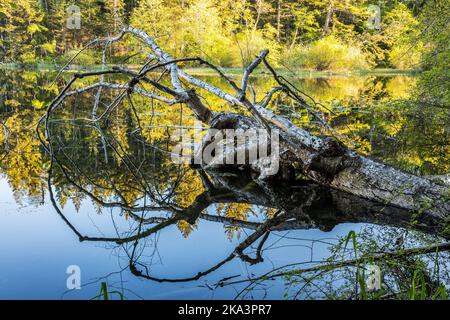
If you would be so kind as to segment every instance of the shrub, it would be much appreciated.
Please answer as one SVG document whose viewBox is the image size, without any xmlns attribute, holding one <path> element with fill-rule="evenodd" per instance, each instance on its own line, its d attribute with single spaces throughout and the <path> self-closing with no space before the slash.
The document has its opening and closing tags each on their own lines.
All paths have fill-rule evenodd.
<svg viewBox="0 0 450 320">
<path fill-rule="evenodd" d="M 333 36 L 328 36 L 315 42 L 308 47 L 300 46 L 291 50 L 291 52 L 285 55 L 286 63 L 294 67 L 300 67 L 317 70 L 340 70 L 363 69 L 370 67 L 365 55 L 359 47 L 344 44 Z"/>
<path fill-rule="evenodd" d="M 275 30 L 272 28 L 267 26 L 262 30 L 247 30 L 237 34 L 235 37 L 235 41 L 234 46 L 229 51 L 232 57 L 232 64 L 235 66 L 247 66 L 254 60 L 261 50 L 268 49 L 270 53 L 268 57 L 269 61 L 275 66 L 279 66 L 280 56 L 280 44 L 275 40 Z"/>
<path fill-rule="evenodd" d="M 399 44 L 394 45 L 388 55 L 390 64 L 398 69 L 416 69 L 420 68 L 420 65 L 422 57 L 422 45 L 423 44 L 419 43 L 415 45 L 405 44 Z"/>
<path fill-rule="evenodd" d="M 72 63 L 72 64 L 81 65 L 93 65 L 101 63 L 101 58 L 98 53 L 93 52 L 92 50 L 86 50 L 79 54 L 77 53 L 82 49 L 80 48 L 75 48 L 65 52 L 64 54 L 58 57 L 57 57 L 56 61 L 59 63 L 67 63 L 71 58 L 77 54 L 79 55 L 76 58 Z"/>
</svg>

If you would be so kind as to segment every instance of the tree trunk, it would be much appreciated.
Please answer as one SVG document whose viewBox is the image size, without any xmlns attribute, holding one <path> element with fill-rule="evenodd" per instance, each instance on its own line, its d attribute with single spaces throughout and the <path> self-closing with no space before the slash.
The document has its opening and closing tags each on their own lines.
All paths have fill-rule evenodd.
<svg viewBox="0 0 450 320">
<path fill-rule="evenodd" d="M 323 29 L 323 34 L 327 34 L 330 33 L 330 25 L 332 18 L 332 17 L 334 10 L 332 0 L 330 0 L 328 5 L 328 9 L 327 9 L 325 21 Z"/>
<path fill-rule="evenodd" d="M 251 172 L 254 181 L 261 185 L 269 185 L 275 181 L 293 182 L 300 176 L 318 184 L 383 204 L 405 209 L 411 211 L 411 219 L 421 218 L 430 221 L 440 221 L 448 224 L 450 210 L 449 191 L 448 184 L 408 173 L 360 154 L 348 148 L 340 141 L 346 139 L 332 129 L 300 95 L 299 90 L 279 76 L 266 60 L 268 50 L 263 50 L 244 72 L 240 86 L 212 64 L 200 58 L 186 58 L 176 60 L 157 45 L 153 38 L 142 31 L 131 27 L 125 27 L 119 35 L 113 38 L 100 39 L 108 44 L 121 39 L 125 33 L 129 33 L 143 41 L 151 51 L 151 57 L 158 60 L 158 64 L 145 67 L 138 73 L 119 68 L 97 72 L 76 75 L 52 102 L 47 111 L 47 117 L 68 95 L 78 93 L 98 85 L 123 90 L 153 98 L 167 104 L 184 103 L 190 108 L 197 119 L 216 130 L 235 129 L 252 129 L 259 128 L 271 134 L 279 132 L 279 171 L 275 177 L 267 174 L 267 164 L 263 158 L 247 165 L 212 163 L 199 165 L 206 171 L 216 170 L 227 171 L 239 169 Z M 281 91 L 300 107 L 305 108 L 335 135 L 324 138 L 316 136 L 294 124 L 286 118 L 273 114 L 267 107 L 274 95 Z M 250 75 L 263 62 L 278 84 L 267 95 L 263 102 L 258 104 L 247 99 L 246 93 Z M 236 95 L 224 91 L 179 69 L 177 62 L 196 61 L 216 71 L 229 85 Z M 127 85 L 99 83 L 71 92 L 67 91 L 74 81 L 83 77 L 103 75 L 110 73 L 120 73 L 132 77 Z M 218 112 L 213 112 L 201 100 L 195 90 L 204 90 L 230 104 L 248 111 L 249 115 Z M 147 72 L 166 69 L 171 86 L 166 85 L 146 77 Z M 141 81 L 154 86 L 155 91 L 172 96 L 173 100 L 135 87 Z M 248 144 L 237 146 L 233 144 L 227 151 L 234 154 L 241 148 L 251 149 L 256 147 Z M 211 137 L 207 135 L 200 150 L 208 146 Z"/>
<path fill-rule="evenodd" d="M 282 4 L 282 0 L 278 0 L 277 3 L 277 41 L 280 42 L 281 40 L 281 14 Z"/>
<path fill-rule="evenodd" d="M 285 181 L 293 181 L 299 176 L 306 177 L 317 183 L 367 199 L 388 205 L 410 210 L 418 216 L 423 215 L 443 221 L 450 216 L 450 203 L 448 199 L 449 187 L 445 183 L 414 175 L 359 154 L 347 148 L 334 138 L 320 138 L 294 125 L 287 119 L 273 115 L 269 110 L 257 107 L 259 112 L 273 129 L 280 129 L 280 168 L 278 176 Z M 210 121 L 211 128 L 222 129 L 238 129 L 261 128 L 264 127 L 253 118 L 240 115 L 220 114 Z M 273 178 L 264 174 L 265 168 L 262 163 L 254 163 L 245 169 L 254 172 L 254 179 L 269 182 Z M 205 165 L 204 170 L 219 169 L 225 169 L 231 165 Z"/>
</svg>

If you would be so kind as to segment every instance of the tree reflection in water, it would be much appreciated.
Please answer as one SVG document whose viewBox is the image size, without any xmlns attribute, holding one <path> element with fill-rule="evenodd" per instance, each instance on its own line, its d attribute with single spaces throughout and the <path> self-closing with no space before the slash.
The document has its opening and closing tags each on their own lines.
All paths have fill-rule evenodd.
<svg viewBox="0 0 450 320">
<path fill-rule="evenodd" d="M 139 130 L 135 130 L 132 110 L 125 109 L 122 117 L 116 119 L 114 124 L 91 124 L 79 119 L 60 118 L 53 114 L 48 123 L 46 147 L 50 154 L 50 165 L 47 183 L 51 201 L 59 215 L 80 240 L 114 244 L 122 248 L 128 262 L 128 268 L 135 276 L 158 282 L 185 282 L 197 280 L 217 270 L 233 259 L 239 259 L 250 265 L 264 262 L 264 250 L 270 250 L 273 244 L 268 244 L 269 237 L 291 230 L 313 228 L 328 231 L 342 223 L 365 223 L 382 226 L 357 236 L 353 233 L 337 241 L 322 240 L 330 246 L 330 257 L 322 261 L 312 260 L 315 240 L 311 240 L 311 259 L 283 266 L 277 266 L 265 275 L 231 276 L 206 286 L 212 290 L 225 286 L 241 286 L 236 297 L 245 298 L 251 297 L 252 291 L 266 288 L 273 279 L 283 278 L 290 289 L 290 297 L 351 298 L 405 298 L 419 290 L 421 297 L 442 297 L 444 285 L 448 284 L 447 260 L 450 244 L 443 242 L 437 243 L 436 235 L 449 239 L 445 224 L 404 210 L 359 198 L 339 191 L 326 188 L 300 178 L 287 184 L 276 177 L 266 183 L 256 183 L 251 172 L 232 169 L 225 172 L 212 169 L 206 172 L 196 167 L 172 163 L 170 159 L 170 133 L 166 127 L 167 136 L 152 142 Z M 141 259 L 150 250 L 156 250 L 157 243 L 144 240 L 172 225 L 177 225 L 185 235 L 189 235 L 199 219 L 223 224 L 231 234 L 241 229 L 249 232 L 225 258 L 206 269 L 187 277 L 160 278 L 152 275 L 152 266 Z M 128 230 L 116 230 L 117 237 L 87 235 L 73 225 L 65 216 L 55 197 L 54 188 L 60 203 L 62 194 L 75 193 L 81 198 L 86 197 L 94 201 L 99 208 L 114 208 L 137 223 Z M 376 264 L 384 271 L 383 290 L 369 292 L 365 284 L 367 265 Z M 209 214 L 206 209 L 214 205 L 218 207 L 217 214 Z M 258 222 L 248 220 L 254 211 L 258 212 Z"/>
<path fill-rule="evenodd" d="M 275 181 L 270 185 L 256 185 L 249 174 L 238 170 L 225 172 L 204 171 L 171 162 L 168 152 L 177 125 L 192 126 L 193 120 L 184 108 L 176 106 L 167 114 L 156 101 L 147 101 L 132 97 L 140 122 L 127 100 L 111 111 L 105 121 L 94 123 L 86 120 L 91 114 L 90 106 L 96 91 L 75 96 L 49 118 L 49 142 L 53 152 L 48 157 L 33 134 L 42 107 L 55 95 L 55 88 L 46 86 L 47 80 L 25 71 L 3 79 L 0 161 L 1 172 L 6 174 L 18 200 L 26 197 L 40 201 L 48 192 L 56 210 L 80 240 L 105 243 L 127 261 L 127 268 L 137 276 L 157 281 L 188 281 L 212 274 L 229 261 L 238 259 L 247 264 L 270 264 L 266 257 L 270 251 L 279 249 L 278 240 L 289 239 L 311 250 L 312 255 L 290 265 L 276 265 L 267 273 L 245 275 L 235 271 L 220 281 L 204 284 L 213 291 L 225 285 L 236 287 L 238 297 L 261 297 L 261 290 L 269 290 L 275 278 L 284 281 L 288 298 L 363 298 L 365 293 L 371 298 L 442 298 L 442 287 L 449 284 L 447 246 L 438 244 L 448 239 L 448 223 L 443 225 L 436 221 L 424 221 L 421 216 L 331 190 L 300 179 L 285 186 Z M 313 80 L 303 82 L 304 87 L 322 102 L 331 101 L 335 112 L 327 115 L 335 128 L 359 143 L 368 153 L 409 170 L 424 174 L 441 174 L 448 171 L 448 112 L 441 109 L 415 107 L 405 104 L 377 106 L 373 100 L 394 99 L 388 91 L 389 86 L 398 89 L 398 80 L 359 79 L 328 79 L 329 86 L 319 85 Z M 240 237 L 240 242 L 225 258 L 183 280 L 174 273 L 173 278 L 161 279 L 154 276 L 150 257 L 157 249 L 157 241 L 150 238 L 175 224 L 186 237 L 197 228 L 201 219 L 223 225 L 228 238 Z M 116 236 L 106 237 L 101 234 L 85 234 L 85 230 L 77 230 L 64 215 L 64 206 L 70 199 L 78 209 L 86 198 L 94 201 L 98 211 L 111 209 L 113 223 L 119 219 L 134 221 L 128 229 L 116 229 Z M 331 230 L 334 226 L 347 222 L 361 222 L 370 224 L 353 238 L 353 233 L 341 239 L 299 239 L 290 235 L 288 230 L 305 229 Z M 380 266 L 383 276 L 383 290 L 368 293 L 361 278 L 366 277 L 365 270 L 372 262 Z M 319 244 L 330 248 L 328 260 L 317 259 L 313 253 Z M 105 89 L 97 113 L 103 113 L 114 95 Z M 254 85 L 257 95 L 272 85 L 263 77 Z M 297 122 L 307 126 L 310 118 L 301 113 L 295 115 Z M 341 90 L 360 92 L 354 99 L 348 99 L 349 93 Z M 207 79 L 220 87 L 220 79 Z M 281 106 L 274 106 L 291 117 L 290 110 L 284 111 Z M 217 109 L 222 110 L 228 106 L 217 105 Z M 361 107 L 366 103 L 375 107 Z M 332 98 L 342 99 L 338 104 Z"/>
</svg>

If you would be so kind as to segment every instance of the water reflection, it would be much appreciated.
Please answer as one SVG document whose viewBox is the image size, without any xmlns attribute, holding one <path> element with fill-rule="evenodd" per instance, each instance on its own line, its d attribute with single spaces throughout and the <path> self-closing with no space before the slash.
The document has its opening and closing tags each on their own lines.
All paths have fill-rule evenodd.
<svg viewBox="0 0 450 320">
<path fill-rule="evenodd" d="M 153 101 L 135 98 L 136 110 L 126 101 L 110 113 L 105 121 L 95 123 L 85 120 L 90 117 L 93 93 L 74 95 L 50 119 L 44 148 L 36 137 L 37 120 L 44 114 L 42 109 L 56 92 L 56 86 L 47 87 L 49 75 L 23 72 L 9 74 L 2 92 L 1 170 L 8 180 L 16 201 L 39 204 L 44 203 L 47 196 L 59 216 L 80 241 L 107 244 L 112 251 L 120 247 L 120 257 L 134 276 L 157 282 L 184 282 L 198 280 L 216 272 L 232 261 L 239 260 L 248 265 L 264 264 L 271 270 L 289 270 L 282 276 L 290 286 L 304 271 L 295 274 L 289 269 L 292 263 L 268 266 L 264 253 L 274 248 L 274 234 L 282 233 L 282 238 L 294 230 L 318 229 L 327 232 L 344 223 L 364 223 L 382 226 L 374 231 L 364 233 L 361 239 L 368 246 L 354 247 L 367 254 L 369 249 L 375 254 L 395 249 L 397 237 L 403 236 L 403 247 L 434 242 L 437 235 L 448 237 L 446 226 L 439 221 L 424 221 L 420 216 L 412 218 L 409 212 L 365 200 L 299 179 L 287 185 L 276 182 L 271 185 L 257 185 L 249 174 L 238 170 L 225 172 L 207 171 L 173 163 L 168 154 L 177 125 L 192 126 L 193 118 L 182 106 L 175 106 L 170 111 Z M 406 87 L 413 86 L 414 78 L 401 76 L 316 79 L 302 79 L 303 89 L 329 108 L 323 111 L 336 129 L 358 142 L 362 151 L 409 170 L 424 174 L 442 174 L 447 172 L 449 163 L 447 111 L 421 108 L 404 102 L 393 107 L 391 101 L 406 98 Z M 233 246 L 212 259 L 211 264 L 186 275 L 167 274 L 163 277 L 154 274 L 151 256 L 158 252 L 158 243 L 150 238 L 175 226 L 186 238 L 196 232 L 202 220 L 220 225 Z M 114 228 L 109 230 L 86 231 L 75 224 L 65 213 L 69 200 L 77 210 L 91 200 L 98 214 L 110 212 Z M 231 272 L 205 285 L 209 291 L 232 284 L 245 284 L 253 275 Z M 349 250 L 341 240 L 325 242 L 330 247 L 331 261 L 351 260 Z M 405 258 L 401 265 L 403 281 L 423 258 Z M 259 98 L 272 84 L 263 77 L 255 83 L 255 99 Z M 392 292 L 396 292 L 402 279 L 394 271 L 389 272 L 386 282 L 392 285 Z M 114 95 L 106 91 L 99 107 L 99 113 L 106 110 Z M 311 119 L 307 113 L 298 112 L 294 116 L 297 123 L 307 126 Z M 265 277 L 250 281 L 252 290 L 266 288 Z M 329 283 L 321 269 L 312 271 L 323 287 Z M 218 110 L 232 107 L 216 104 L 213 97 L 205 97 Z M 271 106 L 290 117 L 290 110 L 276 104 Z M 317 292 L 311 297 L 333 297 L 333 293 L 321 294 Z M 242 291 L 237 295 L 248 297 L 252 292 Z M 310 258 L 303 263 L 322 264 Z M 437 283 L 429 290 L 434 292 L 442 285 Z M 219 78 L 207 80 L 220 86 Z M 347 273 L 356 266 L 348 264 Z M 348 298 L 358 294 L 345 292 Z M 307 297 L 308 293 L 303 293 L 294 297 Z M 445 252 L 439 259 L 445 259 Z"/>
</svg>

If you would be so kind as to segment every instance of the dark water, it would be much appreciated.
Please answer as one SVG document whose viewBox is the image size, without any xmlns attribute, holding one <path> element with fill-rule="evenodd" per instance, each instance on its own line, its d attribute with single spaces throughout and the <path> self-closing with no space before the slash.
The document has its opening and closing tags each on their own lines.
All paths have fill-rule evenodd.
<svg viewBox="0 0 450 320">
<path fill-rule="evenodd" d="M 280 186 L 273 199 L 247 182 L 248 178 L 238 173 L 228 179 L 239 187 L 239 193 L 208 193 L 200 172 L 188 166 L 174 163 L 167 152 L 178 125 L 195 126 L 192 116 L 187 109 L 177 105 L 169 107 L 135 96 L 113 108 L 106 107 L 114 101 L 115 93 L 104 90 L 98 106 L 98 115 L 105 113 L 105 120 L 97 123 L 90 121 L 96 91 L 71 96 L 49 119 L 47 148 L 52 148 L 53 161 L 38 138 L 38 131 L 43 138 L 43 128 L 36 130 L 39 119 L 63 82 L 50 86 L 54 73 L 27 71 L 8 71 L 0 76 L 2 86 L 0 108 L 0 298 L 89 299 L 99 295 L 101 283 L 105 282 L 112 298 L 138 299 L 303 298 L 345 298 L 354 295 L 355 265 L 330 272 L 296 273 L 295 270 L 323 264 L 324 260 L 339 261 L 363 254 L 394 250 L 396 240 L 402 238 L 404 248 L 443 241 L 432 231 L 410 225 L 410 216 L 385 207 L 306 183 L 294 187 Z M 448 173 L 450 163 L 448 111 L 438 108 L 426 108 L 409 102 L 417 79 L 411 76 L 390 76 L 339 77 L 295 79 L 301 88 L 324 106 L 321 111 L 335 129 L 358 144 L 359 151 L 417 174 L 440 175 Z M 419 263 L 431 278 L 437 277 L 434 266 L 439 265 L 440 285 L 449 286 L 445 252 L 430 266 L 427 256 L 399 262 L 396 270 L 383 267 L 385 294 L 407 287 Z M 299 125 L 314 128 L 314 121 L 305 110 L 293 110 L 287 106 L 275 105 L 274 110 L 291 118 Z M 81 269 L 81 289 L 69 290 L 66 283 L 68 267 L 74 265 Z M 257 100 L 274 85 L 269 78 L 262 76 L 253 80 Z M 203 96 L 214 110 L 237 111 L 204 92 Z M 289 217 L 277 220 L 279 199 L 288 204 Z M 216 77 L 203 77 L 217 86 L 225 87 Z M 356 231 L 356 239 L 345 240 L 351 231 Z M 176 212 L 183 209 L 191 215 L 180 217 Z M 256 240 L 247 246 L 246 241 L 252 237 Z M 271 231 L 258 233 L 265 226 Z"/>
</svg>

